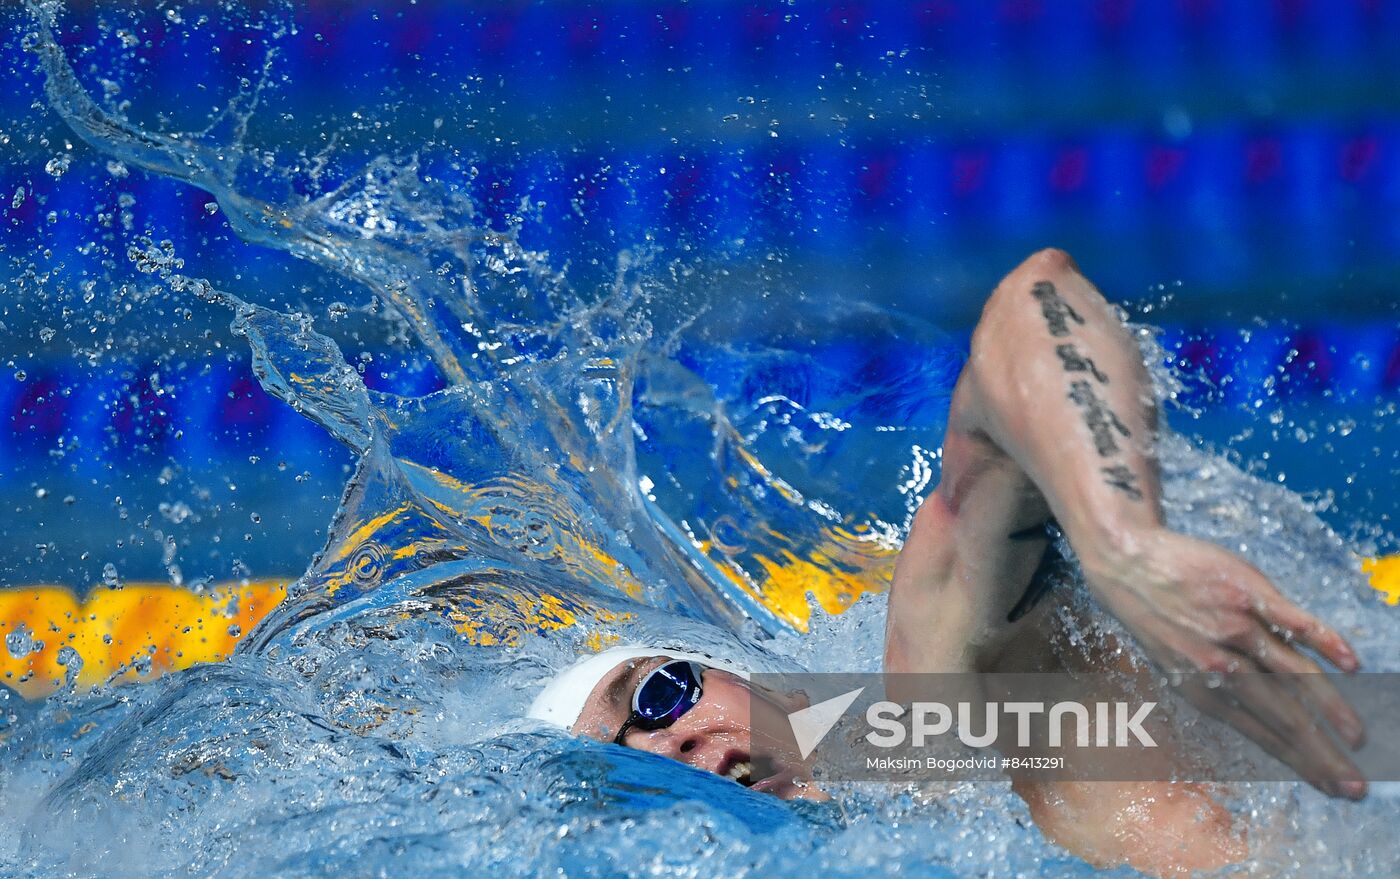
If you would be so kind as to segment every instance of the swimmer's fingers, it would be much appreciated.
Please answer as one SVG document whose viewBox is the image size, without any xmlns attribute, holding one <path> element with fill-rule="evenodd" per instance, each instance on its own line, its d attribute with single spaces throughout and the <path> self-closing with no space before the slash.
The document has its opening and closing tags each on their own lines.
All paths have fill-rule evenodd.
<svg viewBox="0 0 1400 879">
<path fill-rule="evenodd" d="M 1365 743 L 1365 729 L 1361 718 L 1319 666 L 1282 639 L 1269 633 L 1261 633 L 1251 653 L 1254 660 L 1266 671 L 1287 676 L 1275 682 L 1282 687 L 1290 686 L 1299 691 L 1310 706 L 1321 714 L 1351 748 L 1358 749 Z"/>
<path fill-rule="evenodd" d="M 1366 786 L 1360 771 L 1332 738 L 1296 692 L 1291 679 L 1270 674 L 1246 674 L 1230 675 L 1224 688 L 1233 697 L 1237 707 L 1229 721 L 1295 770 L 1308 782 L 1329 795 L 1357 799 L 1365 796 Z"/>
<path fill-rule="evenodd" d="M 1276 630 L 1277 634 L 1286 641 L 1301 643 L 1314 650 L 1341 671 L 1349 673 L 1359 670 L 1359 661 L 1349 643 L 1336 631 L 1316 617 L 1290 602 L 1269 583 L 1259 594 L 1255 607 L 1255 613 L 1264 624 Z"/>
<path fill-rule="evenodd" d="M 1253 741 L 1274 757 L 1296 770 L 1307 783 L 1331 796 L 1337 796 L 1336 788 L 1318 773 L 1311 769 L 1312 763 L 1303 756 L 1296 743 L 1274 731 L 1269 725 L 1261 722 L 1239 707 L 1237 703 L 1221 694 L 1217 698 L 1223 703 L 1215 709 L 1206 708 L 1211 713 L 1224 720 L 1241 733 Z"/>
<path fill-rule="evenodd" d="M 1227 685 L 1213 689 L 1193 688 L 1192 701 L 1208 713 L 1228 723 L 1272 755 L 1295 770 L 1303 780 L 1329 796 L 1360 798 L 1366 791 L 1358 770 L 1310 720 L 1306 711 L 1290 694 L 1276 695 L 1256 685 L 1262 678 L 1258 675 L 1233 676 Z"/>
<path fill-rule="evenodd" d="M 1242 653 L 1263 672 L 1280 674 L 1282 678 L 1269 682 L 1300 696 L 1330 724 L 1352 748 L 1359 748 L 1364 740 L 1364 726 L 1354 709 L 1348 704 L 1319 666 L 1298 649 L 1300 645 L 1310 647 L 1343 671 L 1354 671 L 1359 665 L 1346 640 L 1320 620 L 1288 601 L 1263 574 L 1242 560 L 1234 558 L 1226 584 L 1220 589 L 1221 601 L 1215 615 L 1215 631 L 1226 651 Z M 1225 654 L 1226 670 L 1240 667 L 1237 660 Z"/>
<path fill-rule="evenodd" d="M 1353 744 L 1352 731 L 1362 729 L 1359 720 L 1314 663 L 1261 628 L 1255 630 L 1256 647 L 1243 649 L 1248 642 L 1241 636 L 1238 649 L 1200 642 L 1170 631 L 1157 654 L 1175 654 L 1192 662 L 1198 670 L 1218 675 L 1219 686 L 1207 685 L 1205 676 L 1192 676 L 1182 688 L 1195 706 L 1228 723 L 1295 770 L 1312 785 L 1335 797 L 1343 794 L 1334 784 L 1325 783 L 1324 770 L 1318 762 L 1344 772 L 1351 763 L 1325 734 L 1308 737 L 1302 732 L 1315 727 L 1314 712 L 1299 698 L 1298 689 L 1307 690 L 1309 701 Z M 1355 727 L 1347 726 L 1354 718 Z"/>
</svg>

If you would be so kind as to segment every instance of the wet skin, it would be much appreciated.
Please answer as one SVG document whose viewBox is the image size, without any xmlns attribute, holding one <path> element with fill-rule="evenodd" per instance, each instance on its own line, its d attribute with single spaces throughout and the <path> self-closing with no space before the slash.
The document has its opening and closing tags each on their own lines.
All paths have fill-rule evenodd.
<svg viewBox="0 0 1400 879">
<path fill-rule="evenodd" d="M 787 715 L 806 706 L 805 699 L 751 687 L 744 679 L 719 669 L 705 668 L 702 681 L 703 694 L 699 702 L 668 727 L 651 731 L 634 728 L 628 731 L 622 743 L 628 747 L 662 756 L 701 770 L 728 777 L 753 790 L 786 799 L 828 800 L 828 796 L 812 782 L 810 766 L 786 744 L 752 731 L 785 728 Z M 611 742 L 630 712 L 632 696 L 640 682 L 653 670 L 671 659 L 663 654 L 624 661 L 614 668 L 593 688 L 572 731 L 602 742 Z"/>
</svg>

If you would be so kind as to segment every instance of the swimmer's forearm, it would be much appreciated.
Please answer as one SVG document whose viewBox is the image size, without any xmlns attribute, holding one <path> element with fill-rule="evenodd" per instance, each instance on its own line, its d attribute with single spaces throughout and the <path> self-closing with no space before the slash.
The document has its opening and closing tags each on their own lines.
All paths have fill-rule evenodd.
<svg viewBox="0 0 1400 879">
<path fill-rule="evenodd" d="M 1062 251 L 1048 250 L 1033 255 L 1002 282 L 987 303 L 973 339 L 971 355 L 952 414 L 954 429 L 983 434 L 1021 467 L 1038 488 L 1086 565 L 1115 562 L 1130 552 L 1134 531 L 1161 526 L 1160 489 L 1154 450 L 1156 427 L 1155 399 L 1137 347 L 1115 312 Z"/>
</svg>

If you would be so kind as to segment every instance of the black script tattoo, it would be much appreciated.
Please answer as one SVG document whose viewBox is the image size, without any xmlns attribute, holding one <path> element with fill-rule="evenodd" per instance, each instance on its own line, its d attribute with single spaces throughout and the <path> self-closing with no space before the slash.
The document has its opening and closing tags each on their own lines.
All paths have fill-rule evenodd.
<svg viewBox="0 0 1400 879">
<path fill-rule="evenodd" d="M 1134 501 L 1141 500 L 1143 496 L 1141 491 L 1137 486 L 1137 477 L 1128 466 L 1120 464 L 1112 466 L 1101 468 L 1107 484 L 1123 492 Z"/>
<path fill-rule="evenodd" d="M 1102 458 L 1116 453 L 1120 450 L 1113 436 L 1114 430 L 1126 438 L 1131 436 L 1130 431 L 1121 421 L 1095 393 L 1092 385 L 1086 380 L 1073 381 L 1068 398 L 1081 408 L 1085 424 L 1089 429 L 1093 438 L 1096 450 Z"/>
<path fill-rule="evenodd" d="M 1050 334 L 1055 337 L 1066 337 L 1070 332 L 1067 321 L 1072 320 L 1081 326 L 1086 322 L 1072 307 L 1061 298 L 1053 284 L 1047 281 L 1041 281 L 1034 284 L 1031 291 L 1033 296 L 1040 302 L 1042 314 L 1046 321 Z"/>
<path fill-rule="evenodd" d="M 1066 372 L 1088 372 L 1101 383 L 1105 384 L 1109 383 L 1109 378 L 1097 368 L 1093 360 L 1080 354 L 1073 343 L 1067 343 L 1056 346 L 1056 351 Z"/>
</svg>

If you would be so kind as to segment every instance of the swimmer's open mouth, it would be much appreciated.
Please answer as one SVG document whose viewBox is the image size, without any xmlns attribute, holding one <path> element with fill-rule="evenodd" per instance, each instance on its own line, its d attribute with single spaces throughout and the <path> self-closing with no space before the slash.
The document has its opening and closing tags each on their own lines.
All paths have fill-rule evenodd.
<svg viewBox="0 0 1400 879">
<path fill-rule="evenodd" d="M 788 767 L 768 755 L 760 755 L 754 756 L 740 751 L 732 751 L 725 754 L 724 758 L 716 769 L 716 774 L 729 779 L 745 787 L 759 792 L 774 793 L 796 777 L 796 773 Z"/>
<path fill-rule="evenodd" d="M 756 780 L 753 773 L 753 764 L 748 754 L 732 752 L 726 754 L 720 766 L 716 769 L 716 774 L 726 777 L 746 787 L 752 787 Z"/>
<path fill-rule="evenodd" d="M 790 764 L 780 758 L 770 754 L 752 754 L 736 750 L 727 752 L 711 771 L 754 792 L 773 796 L 785 800 L 797 798 L 823 799 L 827 796 L 815 786 L 811 778 L 804 773 L 801 764 Z"/>
</svg>

